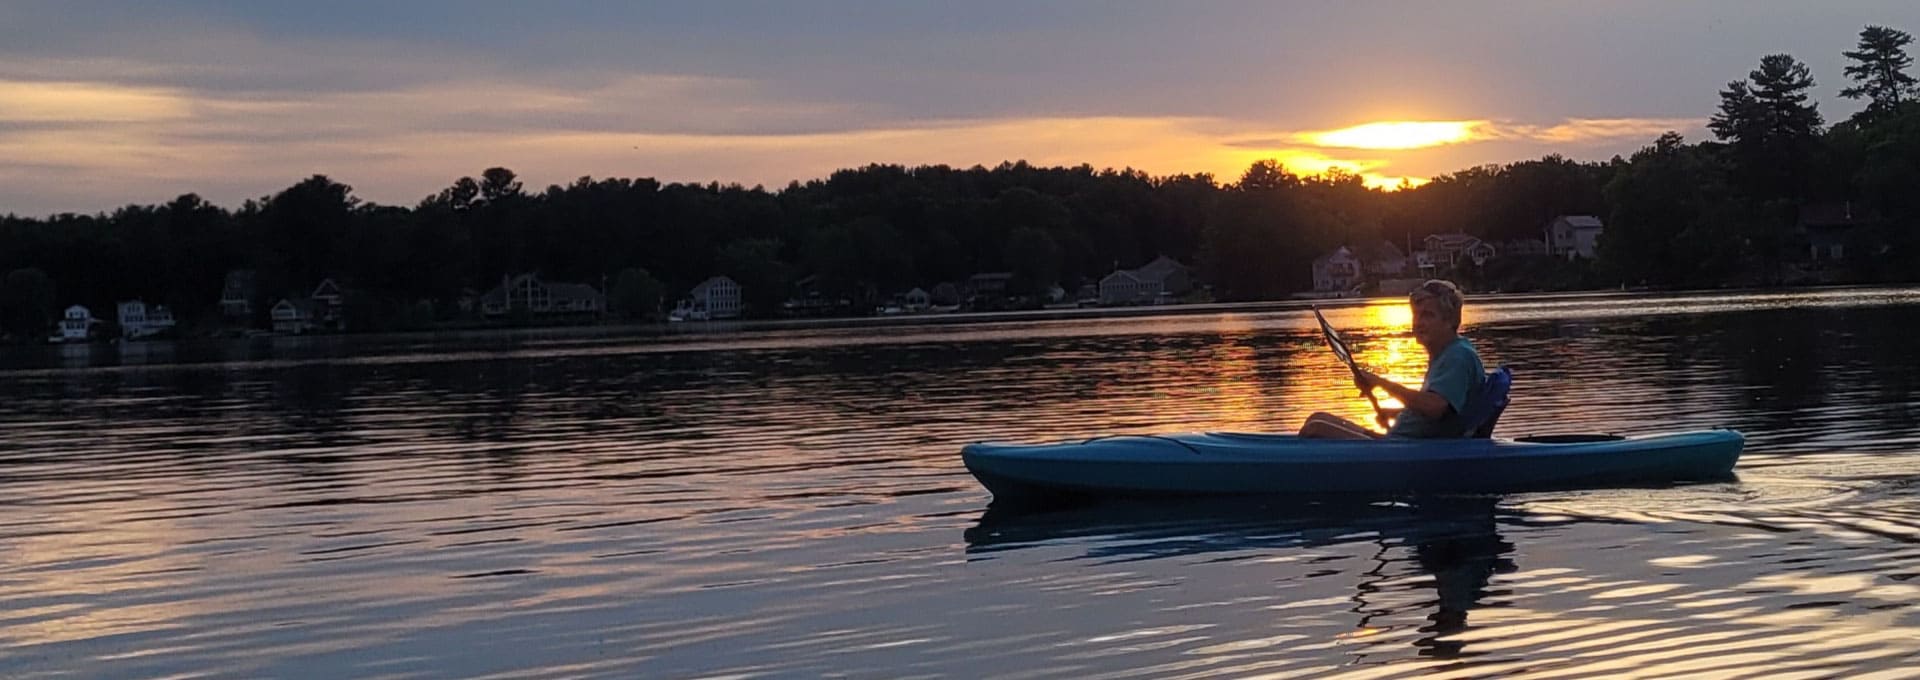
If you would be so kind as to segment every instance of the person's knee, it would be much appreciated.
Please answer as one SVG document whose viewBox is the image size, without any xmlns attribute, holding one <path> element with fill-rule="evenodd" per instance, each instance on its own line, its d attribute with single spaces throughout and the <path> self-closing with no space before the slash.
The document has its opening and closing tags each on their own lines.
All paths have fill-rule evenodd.
<svg viewBox="0 0 1920 680">
<path fill-rule="evenodd" d="M 1352 437 L 1352 432 L 1338 420 L 1331 417 L 1318 419 L 1311 418 L 1303 424 L 1298 433 L 1300 437 L 1332 439 Z"/>
</svg>

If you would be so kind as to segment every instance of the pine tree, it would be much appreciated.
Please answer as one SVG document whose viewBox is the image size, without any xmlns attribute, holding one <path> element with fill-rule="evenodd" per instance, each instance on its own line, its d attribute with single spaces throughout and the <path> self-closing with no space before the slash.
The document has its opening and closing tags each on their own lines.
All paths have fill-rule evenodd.
<svg viewBox="0 0 1920 680">
<path fill-rule="evenodd" d="M 1842 90 L 1841 96 L 1854 99 L 1864 98 L 1868 100 L 1867 108 L 1854 117 L 1862 122 L 1884 116 L 1916 96 L 1916 79 L 1904 71 L 1912 64 L 1912 57 L 1905 52 L 1905 47 L 1912 42 L 1912 36 L 1903 31 L 1883 26 L 1869 26 L 1861 31 L 1857 50 L 1842 53 L 1855 63 L 1844 68 L 1845 75 L 1857 84 Z"/>
</svg>

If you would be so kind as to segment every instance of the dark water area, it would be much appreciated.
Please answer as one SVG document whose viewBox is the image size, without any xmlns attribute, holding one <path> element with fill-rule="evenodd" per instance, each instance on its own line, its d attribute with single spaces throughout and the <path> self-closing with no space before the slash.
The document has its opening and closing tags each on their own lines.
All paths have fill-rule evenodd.
<svg viewBox="0 0 1920 680">
<path fill-rule="evenodd" d="M 1515 369 L 1514 401 L 1496 434 L 1668 431 L 1730 426 L 1749 436 L 1736 481 L 1661 488 L 1603 489 L 1425 500 L 1303 504 L 1277 498 L 1111 502 L 1041 511 L 996 506 L 960 464 L 959 446 L 978 439 L 1053 440 L 1129 432 L 1293 430 L 1314 409 L 1362 418 L 1369 410 L 1302 310 L 633 336 L 529 333 L 434 337 L 272 339 L 0 349 L 0 677 L 1204 677 L 1612 677 L 1914 677 L 1920 658 L 1920 289 L 1868 290 L 1471 301 L 1466 328 L 1488 363 Z M 1364 364 L 1415 382 L 1425 359 L 1405 331 L 1404 304 L 1388 301 L 1332 311 Z"/>
</svg>

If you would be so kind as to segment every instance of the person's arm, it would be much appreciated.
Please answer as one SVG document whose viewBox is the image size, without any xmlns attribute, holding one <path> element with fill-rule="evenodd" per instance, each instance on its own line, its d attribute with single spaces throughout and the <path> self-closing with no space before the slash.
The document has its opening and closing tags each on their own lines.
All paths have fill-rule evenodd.
<svg viewBox="0 0 1920 680">
<path fill-rule="evenodd" d="M 1402 403 L 1406 409 L 1418 413 L 1425 418 L 1434 419 L 1444 418 L 1452 407 L 1445 397 L 1439 394 L 1410 388 L 1366 370 L 1362 369 L 1361 376 L 1373 386 L 1378 387 Z"/>
</svg>

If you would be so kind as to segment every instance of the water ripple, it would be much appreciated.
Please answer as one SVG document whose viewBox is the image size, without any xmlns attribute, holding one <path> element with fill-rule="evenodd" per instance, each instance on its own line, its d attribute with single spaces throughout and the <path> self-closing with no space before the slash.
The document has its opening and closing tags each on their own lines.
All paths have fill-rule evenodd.
<svg viewBox="0 0 1920 680">
<path fill-rule="evenodd" d="M 1273 499 L 1104 504 L 1039 512 L 997 507 L 958 464 L 958 446 L 979 439 L 1046 440 L 1128 432 L 1291 429 L 1314 409 L 1363 418 L 1368 408 L 1298 307 L 1236 307 L 1188 316 L 1019 320 L 961 325 L 771 329 L 664 337 L 509 333 L 437 338 L 328 338 L 0 356 L 0 574 L 0 675 L 12 677 L 666 677 L 843 675 L 925 677 L 1487 677 L 1900 675 L 1920 657 L 1920 417 L 1920 360 L 1908 348 L 1920 295 L 1908 289 L 1511 299 L 1470 306 L 1469 331 L 1491 364 L 1513 366 L 1519 382 L 1500 434 L 1738 427 L 1750 437 L 1736 483 L 1361 504 L 1296 504 Z M 1331 309 L 1369 366 L 1415 380 L 1423 358 L 1376 304 Z"/>
</svg>

